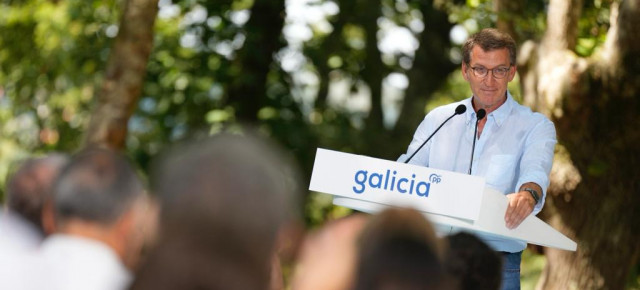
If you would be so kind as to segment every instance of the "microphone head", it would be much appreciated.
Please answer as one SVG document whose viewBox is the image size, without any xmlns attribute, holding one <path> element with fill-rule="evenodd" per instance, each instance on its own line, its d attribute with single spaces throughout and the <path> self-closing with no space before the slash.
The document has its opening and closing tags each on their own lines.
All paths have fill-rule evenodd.
<svg viewBox="0 0 640 290">
<path fill-rule="evenodd" d="M 476 112 L 477 115 L 477 119 L 480 120 L 484 118 L 486 114 L 486 111 L 483 109 L 481 109 Z"/>
<path fill-rule="evenodd" d="M 466 106 L 464 104 L 460 104 L 460 105 L 456 107 L 455 111 L 455 115 L 459 115 L 464 113 L 465 111 L 466 113 Z"/>
</svg>

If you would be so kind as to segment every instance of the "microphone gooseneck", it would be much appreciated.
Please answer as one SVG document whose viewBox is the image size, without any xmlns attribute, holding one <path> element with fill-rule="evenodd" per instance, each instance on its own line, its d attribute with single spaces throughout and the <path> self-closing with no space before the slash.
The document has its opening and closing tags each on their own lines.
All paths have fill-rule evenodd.
<svg viewBox="0 0 640 290">
<path fill-rule="evenodd" d="M 469 171 L 468 169 L 468 174 L 471 175 L 474 155 L 475 146 L 477 137 L 477 133 L 478 125 L 479 121 L 485 117 L 486 113 L 485 109 L 481 109 L 476 112 L 476 116 L 477 118 L 475 123 L 475 127 L 474 131 L 472 148 L 470 162 Z"/>
<path fill-rule="evenodd" d="M 408 163 L 424 145 L 435 135 L 435 133 L 439 131 L 442 126 L 446 123 L 452 118 L 457 115 L 463 114 L 466 110 L 467 109 L 465 105 L 464 104 L 460 104 L 460 105 L 456 107 L 454 114 L 453 114 L 449 117 L 431 134 L 421 145 L 418 149 L 414 151 L 414 153 L 403 163 Z"/>
</svg>

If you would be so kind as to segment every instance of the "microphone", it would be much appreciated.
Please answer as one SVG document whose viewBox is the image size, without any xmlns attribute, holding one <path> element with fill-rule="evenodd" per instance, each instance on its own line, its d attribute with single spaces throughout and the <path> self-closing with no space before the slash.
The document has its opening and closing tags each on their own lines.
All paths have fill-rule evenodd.
<svg viewBox="0 0 640 290">
<path fill-rule="evenodd" d="M 470 164 L 468 172 L 469 175 L 471 175 L 473 160 L 475 146 L 477 137 L 477 133 L 478 125 L 479 121 L 485 117 L 486 113 L 485 109 L 481 109 L 476 112 L 476 114 L 477 120 L 476 120 L 473 138 L 473 143 L 472 147 Z"/>
<path fill-rule="evenodd" d="M 405 164 L 409 162 L 424 145 L 435 135 L 435 133 L 439 131 L 442 126 L 446 123 L 452 118 L 457 115 L 463 114 L 466 110 L 466 106 L 464 104 L 460 104 L 460 105 L 456 107 L 454 114 L 449 117 L 431 134 L 421 145 L 417 150 L 415 150 L 413 154 L 404 162 Z"/>
</svg>

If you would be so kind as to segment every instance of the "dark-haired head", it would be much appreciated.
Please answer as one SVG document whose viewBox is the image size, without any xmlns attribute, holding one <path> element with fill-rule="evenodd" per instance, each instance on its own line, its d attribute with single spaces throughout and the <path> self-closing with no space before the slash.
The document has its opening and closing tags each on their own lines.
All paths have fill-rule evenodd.
<svg viewBox="0 0 640 290">
<path fill-rule="evenodd" d="M 226 133 L 177 146 L 154 165 L 151 178 L 153 191 L 159 196 L 161 203 L 160 234 L 156 247 L 150 254 L 148 262 L 140 272 L 133 289 L 234 289 L 265 289 L 269 286 L 271 262 L 275 252 L 279 231 L 286 222 L 301 218 L 302 204 L 301 189 L 297 170 L 288 156 L 279 147 L 267 140 L 250 133 L 243 135 L 232 135 Z"/>
<path fill-rule="evenodd" d="M 140 197 L 144 196 L 144 188 L 136 172 L 128 160 L 118 152 L 102 148 L 89 148 L 77 153 L 61 173 L 54 187 L 53 193 L 54 197 L 54 207 L 57 223 L 63 224 L 70 219 L 76 219 L 104 225 L 111 225 L 135 203 Z"/>
</svg>

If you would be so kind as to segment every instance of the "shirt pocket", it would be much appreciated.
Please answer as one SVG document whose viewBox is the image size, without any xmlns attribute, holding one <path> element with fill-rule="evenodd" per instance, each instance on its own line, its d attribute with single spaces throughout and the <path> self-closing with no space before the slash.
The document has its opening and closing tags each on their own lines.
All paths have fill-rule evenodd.
<svg viewBox="0 0 640 290">
<path fill-rule="evenodd" d="M 509 187 L 511 187 L 515 183 L 514 179 L 516 166 L 516 155 L 497 154 L 492 156 L 485 176 L 486 183 L 491 186 L 505 193 L 510 193 L 513 189 Z"/>
</svg>

